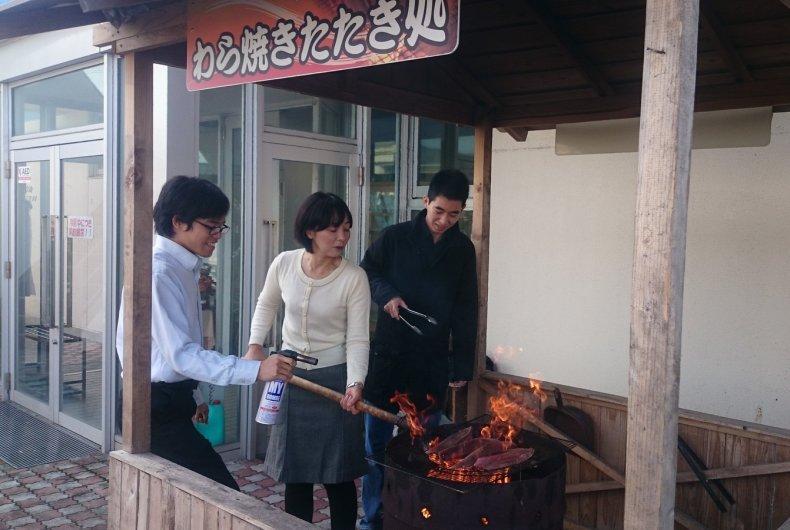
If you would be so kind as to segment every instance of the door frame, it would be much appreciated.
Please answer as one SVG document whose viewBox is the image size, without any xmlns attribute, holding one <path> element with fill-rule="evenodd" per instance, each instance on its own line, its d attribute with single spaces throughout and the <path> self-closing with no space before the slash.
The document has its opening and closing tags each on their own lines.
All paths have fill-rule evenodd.
<svg viewBox="0 0 790 530">
<path fill-rule="evenodd" d="M 63 187 L 62 160 L 89 156 L 101 156 L 104 162 L 105 152 L 104 143 L 99 139 L 41 147 L 10 150 L 10 162 L 13 173 L 17 163 L 48 160 L 50 167 L 50 196 L 49 215 L 56 218 L 55 230 L 56 235 L 52 249 L 55 255 L 55 266 L 52 293 L 52 308 L 54 321 L 58 330 L 56 337 L 50 337 L 49 352 L 49 389 L 48 402 L 44 404 L 16 389 L 16 363 L 18 341 L 11 340 L 9 369 L 10 373 L 10 396 L 12 400 L 40 415 L 98 444 L 104 444 L 104 404 L 106 397 L 105 367 L 107 356 L 103 350 L 100 372 L 102 377 L 99 398 L 102 402 L 101 428 L 97 429 L 61 412 L 61 372 L 63 321 L 64 272 L 65 262 L 64 258 Z M 17 288 L 15 274 L 10 283 L 10 295 L 7 304 L 11 318 L 10 335 L 15 338 L 18 332 L 18 308 L 16 302 Z M 9 202 L 11 213 L 10 243 L 11 254 L 15 255 L 17 226 L 17 187 L 12 185 L 9 194 Z M 103 269 L 107 267 L 107 247 L 108 235 L 106 219 L 103 219 L 105 230 L 103 246 Z M 107 202 L 106 185 L 108 175 L 104 173 L 103 200 Z M 104 351 L 107 343 L 105 336 L 101 342 Z"/>
<path fill-rule="evenodd" d="M 355 147 L 342 149 L 348 144 L 335 144 L 339 149 L 327 149 L 267 142 L 263 144 L 261 154 L 262 184 L 258 201 L 259 218 L 256 224 L 268 226 L 268 235 L 262 246 L 265 253 L 263 257 L 267 267 L 280 251 L 279 246 L 280 232 L 289 228 L 279 226 L 280 211 L 279 196 L 279 176 L 275 171 L 277 160 L 337 166 L 347 168 L 347 188 L 348 206 L 355 221 L 352 229 L 351 246 L 346 258 L 355 264 L 360 260 L 362 251 L 360 247 L 361 225 L 360 221 L 361 209 L 362 185 L 359 178 L 360 159 Z"/>
</svg>

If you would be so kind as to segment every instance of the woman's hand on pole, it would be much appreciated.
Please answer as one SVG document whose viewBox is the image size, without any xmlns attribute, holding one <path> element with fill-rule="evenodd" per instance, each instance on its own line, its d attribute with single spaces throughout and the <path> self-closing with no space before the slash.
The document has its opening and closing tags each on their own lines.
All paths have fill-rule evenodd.
<svg viewBox="0 0 790 530">
<path fill-rule="evenodd" d="M 272 355 L 261 361 L 258 373 L 258 381 L 282 380 L 286 381 L 291 380 L 293 368 L 295 361 L 287 357 L 280 355 Z"/>
<path fill-rule="evenodd" d="M 341 399 L 340 404 L 343 409 L 353 414 L 357 414 L 360 412 L 355 405 L 362 399 L 362 385 L 356 385 L 346 389 L 345 396 Z"/>
</svg>

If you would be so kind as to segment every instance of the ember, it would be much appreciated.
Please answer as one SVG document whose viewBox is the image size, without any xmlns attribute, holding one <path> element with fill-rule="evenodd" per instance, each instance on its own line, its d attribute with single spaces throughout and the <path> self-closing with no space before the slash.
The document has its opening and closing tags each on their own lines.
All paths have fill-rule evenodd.
<svg viewBox="0 0 790 530">
<path fill-rule="evenodd" d="M 510 468 L 528 461 L 535 454 L 532 448 L 518 447 L 514 440 L 521 430 L 513 424 L 524 410 L 539 414 L 533 405 L 537 402 L 538 406 L 546 397 L 540 386 L 540 381 L 531 380 L 529 389 L 517 385 L 500 383 L 498 395 L 490 397 L 491 421 L 475 433 L 471 426 L 459 430 L 443 439 L 436 437 L 430 441 L 426 452 L 430 460 L 437 467 L 429 472 L 429 476 L 452 481 L 474 483 L 480 482 L 497 483 L 509 482 Z M 413 404 L 403 394 L 396 394 L 395 398 L 408 417 L 416 419 L 419 417 Z M 419 425 L 423 435 L 425 430 Z M 414 430 L 411 437 L 415 437 Z"/>
<path fill-rule="evenodd" d="M 383 460 L 373 460 L 387 467 L 383 492 L 384 505 L 398 508 L 384 511 L 385 529 L 468 529 L 489 526 L 493 528 L 530 528 L 536 530 L 555 530 L 561 528 L 565 508 L 564 497 L 565 459 L 564 448 L 546 436 L 518 428 L 524 413 L 540 415 L 541 401 L 546 398 L 536 379 L 528 387 L 500 384 L 498 394 L 490 399 L 490 413 L 488 418 L 460 425 L 439 425 L 426 435 L 426 410 L 421 411 L 403 394 L 397 393 L 392 399 L 406 415 L 410 433 L 402 432 L 389 443 Z M 420 436 L 430 440 L 427 444 L 415 442 Z"/>
</svg>

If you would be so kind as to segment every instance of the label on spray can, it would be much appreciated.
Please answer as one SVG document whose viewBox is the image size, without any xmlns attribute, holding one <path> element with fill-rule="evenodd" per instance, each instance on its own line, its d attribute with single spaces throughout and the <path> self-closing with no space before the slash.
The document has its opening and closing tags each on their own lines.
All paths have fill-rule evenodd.
<svg viewBox="0 0 790 530">
<path fill-rule="evenodd" d="M 273 425 L 279 423 L 279 414 L 282 397 L 285 390 L 286 383 L 281 380 L 274 380 L 266 383 L 263 392 L 256 417 L 256 422 L 266 425 Z"/>
</svg>

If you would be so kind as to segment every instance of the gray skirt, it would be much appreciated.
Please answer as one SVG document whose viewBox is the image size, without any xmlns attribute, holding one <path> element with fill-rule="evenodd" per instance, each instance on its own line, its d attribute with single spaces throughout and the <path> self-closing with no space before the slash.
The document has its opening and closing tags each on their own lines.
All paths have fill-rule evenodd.
<svg viewBox="0 0 790 530">
<path fill-rule="evenodd" d="M 281 403 L 281 423 L 272 426 L 263 471 L 278 482 L 287 483 L 338 483 L 350 481 L 367 473 L 367 463 L 364 457 L 364 426 L 362 413 L 354 415 L 343 410 L 338 403 L 288 384 Z M 293 374 L 344 394 L 346 382 L 346 363 L 312 370 L 295 369 Z"/>
</svg>

